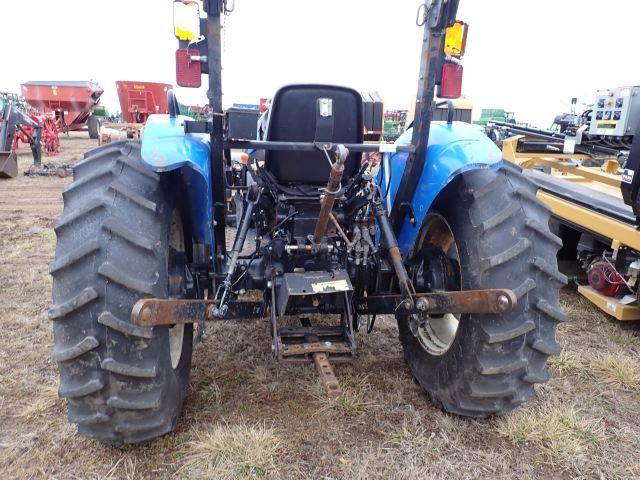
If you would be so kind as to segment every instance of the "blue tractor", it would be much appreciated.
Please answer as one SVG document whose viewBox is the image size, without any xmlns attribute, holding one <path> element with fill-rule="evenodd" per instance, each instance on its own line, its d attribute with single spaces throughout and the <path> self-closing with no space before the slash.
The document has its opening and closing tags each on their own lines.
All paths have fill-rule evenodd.
<svg viewBox="0 0 640 480">
<path fill-rule="evenodd" d="M 534 385 L 548 380 L 547 358 L 560 350 L 555 338 L 556 326 L 565 319 L 558 302 L 559 287 L 566 279 L 557 271 L 556 254 L 561 242 L 548 228 L 549 210 L 536 199 L 536 188 L 515 168 L 503 163 L 500 152 L 487 137 L 467 123 L 453 122 L 453 106 L 447 122 L 431 122 L 435 92 L 441 98 L 459 97 L 466 25 L 455 20 L 458 0 L 431 0 L 420 6 L 417 23 L 425 29 L 413 125 L 393 144 L 363 142 L 363 98 L 351 88 L 313 84 L 283 86 L 273 97 L 262 138 L 233 138 L 221 101 L 221 17 L 231 12 L 226 0 L 176 0 L 174 4 L 178 85 L 198 87 L 203 74 L 208 78 L 209 117 L 198 121 L 181 115 L 175 96 L 169 91 L 170 114 L 150 116 L 142 141 L 111 142 L 87 153 L 74 170 L 74 180 L 64 192 L 64 211 L 55 224 L 57 247 L 52 265 L 54 356 L 60 371 L 60 395 L 68 399 L 68 416 L 82 434 L 110 444 L 144 442 L 173 430 L 185 402 L 194 340 L 206 337 L 206 323 L 266 317 L 270 323 L 272 352 L 278 361 L 316 364 L 329 396 L 340 395 L 340 386 L 331 365 L 355 356 L 358 331 L 373 332 L 377 315 L 394 315 L 408 366 L 432 402 L 448 412 L 473 418 L 506 413 L 534 396 Z M 226 227 L 226 201 L 239 194 L 243 211 L 235 231 Z M 232 175 L 232 150 L 251 150 L 242 183 Z M 366 161 L 371 152 L 383 153 L 379 168 Z"/>
</svg>

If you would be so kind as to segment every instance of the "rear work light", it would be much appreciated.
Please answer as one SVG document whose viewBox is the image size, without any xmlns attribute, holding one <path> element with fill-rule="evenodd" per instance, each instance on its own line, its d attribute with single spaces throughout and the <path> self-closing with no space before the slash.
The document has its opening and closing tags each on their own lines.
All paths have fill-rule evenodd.
<svg viewBox="0 0 640 480">
<path fill-rule="evenodd" d="M 176 80 L 178 85 L 182 87 L 197 88 L 201 86 L 201 62 L 200 51 L 197 49 L 178 49 L 176 52 Z"/>
<path fill-rule="evenodd" d="M 451 62 L 445 62 L 442 69 L 440 85 L 439 83 L 436 94 L 439 98 L 450 99 L 455 99 L 461 96 L 463 73 L 463 66 L 459 64 Z"/>
</svg>

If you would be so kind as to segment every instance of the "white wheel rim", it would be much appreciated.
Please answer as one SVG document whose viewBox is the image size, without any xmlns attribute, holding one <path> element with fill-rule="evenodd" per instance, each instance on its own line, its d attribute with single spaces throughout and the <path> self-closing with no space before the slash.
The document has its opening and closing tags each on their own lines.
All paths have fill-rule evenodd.
<svg viewBox="0 0 640 480">
<path fill-rule="evenodd" d="M 454 314 L 446 314 L 439 318 L 428 317 L 417 329 L 417 338 L 422 347 L 431 354 L 438 356 L 444 354 L 452 345 L 458 330 L 459 320 Z"/>
<path fill-rule="evenodd" d="M 169 328 L 169 339 L 170 353 L 172 368 L 175 369 L 177 368 L 180 362 L 182 351 L 184 335 L 184 324 L 179 324 Z"/>
<path fill-rule="evenodd" d="M 447 352 L 453 344 L 458 331 L 460 320 L 460 315 L 449 314 L 439 316 L 427 316 L 420 320 L 416 316 L 412 316 L 411 321 L 419 322 L 414 334 L 423 349 L 432 355 L 439 356 Z M 427 227 L 427 233 L 431 230 L 433 230 L 432 240 L 431 244 L 438 247 L 447 254 L 448 257 L 458 261 L 458 265 L 460 264 L 459 253 L 451 228 L 443 217 L 439 215 L 433 215 Z"/>
<path fill-rule="evenodd" d="M 184 324 L 177 324 L 170 328 L 169 329 L 169 343 L 171 363 L 173 370 L 177 368 L 180 362 L 182 354 L 184 335 Z M 173 211 L 171 221 L 169 235 L 169 246 L 175 250 L 180 252 L 184 252 L 184 242 L 182 222 L 178 211 L 177 209 Z"/>
</svg>

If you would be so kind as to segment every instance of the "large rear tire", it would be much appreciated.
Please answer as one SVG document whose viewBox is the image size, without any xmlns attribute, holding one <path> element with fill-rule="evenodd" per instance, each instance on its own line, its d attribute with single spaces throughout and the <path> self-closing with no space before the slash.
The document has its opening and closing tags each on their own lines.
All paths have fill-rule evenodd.
<svg viewBox="0 0 640 480">
<path fill-rule="evenodd" d="M 556 253 L 562 242 L 548 230 L 550 211 L 535 197 L 536 187 L 525 178 L 518 168 L 507 166 L 498 171 L 486 170 L 473 171 L 459 176 L 445 189 L 429 212 L 438 227 L 434 234 L 425 236 L 409 263 L 413 271 L 423 275 L 423 286 L 433 287 L 434 270 L 442 263 L 447 264 L 439 272 L 453 272 L 445 283 L 457 284 L 459 289 L 511 288 L 519 300 L 515 311 L 506 315 L 469 315 L 442 317 L 420 323 L 414 318 L 398 317 L 399 332 L 406 359 L 413 374 L 434 403 L 449 412 L 466 416 L 481 417 L 508 412 L 534 396 L 534 384 L 548 381 L 550 375 L 545 363 L 548 357 L 561 351 L 555 339 L 556 325 L 566 319 L 559 306 L 559 289 L 567 280 L 557 269 Z M 445 244 L 445 252 L 439 256 L 432 253 Z M 416 269 L 423 258 L 430 258 L 429 264 Z M 447 228 L 454 243 L 444 241 Z M 450 289 L 451 285 L 439 285 Z"/>
<path fill-rule="evenodd" d="M 48 314 L 53 322 L 54 340 L 53 359 L 58 363 L 60 375 L 59 395 L 67 399 L 69 420 L 77 424 L 79 433 L 109 444 L 137 443 L 150 440 L 172 430 L 181 411 L 186 394 L 192 351 L 192 327 L 139 327 L 130 322 L 131 308 L 140 297 L 184 296 L 184 233 L 179 212 L 163 180 L 142 165 L 139 142 L 117 142 L 102 146 L 88 153 L 74 168 L 74 181 L 64 192 L 64 212 L 55 224 L 57 239 L 55 259 L 50 268 L 53 279 L 53 307 Z"/>
</svg>

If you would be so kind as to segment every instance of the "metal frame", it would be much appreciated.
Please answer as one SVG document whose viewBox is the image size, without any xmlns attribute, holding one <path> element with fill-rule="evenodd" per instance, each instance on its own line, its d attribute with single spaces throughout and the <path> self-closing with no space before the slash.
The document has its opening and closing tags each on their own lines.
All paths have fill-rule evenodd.
<svg viewBox="0 0 640 480">
<path fill-rule="evenodd" d="M 443 50 L 445 33 L 446 28 L 454 22 L 460 0 L 433 0 L 430 6 L 424 8 L 424 16 L 420 20 L 420 10 L 418 14 L 417 23 L 423 22 L 424 30 L 419 76 L 412 135 L 412 143 L 415 147 L 415 152 L 409 156 L 403 174 L 390 215 L 391 222 L 395 235 L 399 234 L 405 217 L 410 211 L 409 203 L 413 197 L 425 165 L 429 134 L 433 111 L 433 100 L 444 58 Z"/>
<path fill-rule="evenodd" d="M 578 139 L 564 134 L 551 131 L 518 125 L 511 123 L 496 121 L 492 121 L 488 123 L 489 126 L 494 125 L 505 129 L 513 135 L 522 135 L 542 140 L 548 144 L 553 145 L 559 148 L 563 148 L 564 142 L 568 140 L 576 140 Z M 618 150 L 614 148 L 595 144 L 583 143 L 577 140 L 574 147 L 577 154 L 583 154 L 597 156 L 617 156 Z"/>
<path fill-rule="evenodd" d="M 213 205 L 214 259 L 217 271 L 221 271 L 226 253 L 225 229 L 226 225 L 224 172 L 223 119 L 222 101 L 221 60 L 221 17 L 225 12 L 226 0 L 204 0 L 204 9 L 207 14 L 205 23 L 208 84 L 207 96 L 209 100 L 210 118 L 211 125 L 210 138 L 211 142 L 210 155 L 212 178 L 211 184 Z"/>
<path fill-rule="evenodd" d="M 601 167 L 585 167 L 581 165 L 575 165 L 567 162 L 567 160 L 584 160 L 591 159 L 592 155 L 575 153 L 569 154 L 549 152 L 540 153 L 530 152 L 523 153 L 518 151 L 518 147 L 519 143 L 527 138 L 525 135 L 517 135 L 507 139 L 502 142 L 502 148 L 503 158 L 523 168 L 531 168 L 537 165 L 545 166 L 554 169 L 567 173 L 576 175 L 585 179 L 595 181 L 615 187 L 621 187 L 621 176 L 613 173 L 620 167 L 619 163 L 613 158 L 607 159 L 607 166 L 604 171 Z"/>
<path fill-rule="evenodd" d="M 210 118 L 206 121 L 192 121 L 184 123 L 186 132 L 197 133 L 209 133 L 211 141 L 210 158 L 213 181 L 211 185 L 214 208 L 213 216 L 214 262 L 217 271 L 221 272 L 226 252 L 225 229 L 225 202 L 224 167 L 230 148 L 256 148 L 268 150 L 314 150 L 318 147 L 312 143 L 292 142 L 273 142 L 229 141 L 224 138 L 223 125 L 221 69 L 221 16 L 228 12 L 226 0 L 202 0 L 206 17 L 201 23 L 206 33 L 205 39 L 195 45 L 207 59 L 202 72 L 208 74 L 208 87 L 207 96 L 209 100 Z M 444 60 L 443 43 L 446 28 L 455 21 L 459 0 L 430 0 L 420 6 L 416 21 L 419 26 L 424 25 L 424 32 L 411 146 L 396 148 L 410 153 L 391 215 L 391 222 L 395 235 L 399 233 L 402 223 L 408 211 L 406 207 L 413 197 L 426 161 L 426 155 L 435 89 Z M 365 152 L 388 151 L 390 147 L 373 144 L 347 145 L 348 150 Z M 183 47 L 187 47 L 189 42 L 181 42 Z"/>
</svg>

